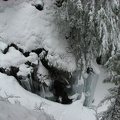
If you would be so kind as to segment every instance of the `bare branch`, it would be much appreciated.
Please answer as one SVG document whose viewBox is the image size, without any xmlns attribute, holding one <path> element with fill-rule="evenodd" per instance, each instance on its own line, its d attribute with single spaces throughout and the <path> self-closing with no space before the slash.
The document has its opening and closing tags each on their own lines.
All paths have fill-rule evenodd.
<svg viewBox="0 0 120 120">
<path fill-rule="evenodd" d="M 39 111 L 43 110 L 42 111 L 44 110 L 43 107 L 44 106 L 48 105 L 47 104 L 46 102 L 41 100 L 41 103 L 39 103 L 39 106 L 36 102 L 34 109 L 35 110 L 41 110 Z"/>
<path fill-rule="evenodd" d="M 9 95 L 5 92 L 4 92 L 6 96 L 4 97 L 0 96 L 0 101 L 5 101 L 10 103 L 9 98 L 21 98 L 18 96 L 12 95 L 14 94 Z"/>
<path fill-rule="evenodd" d="M 91 109 L 95 112 L 94 116 L 95 114 L 96 120 L 100 120 L 101 115 L 98 113 L 99 104 L 98 106 L 91 105 L 93 106 L 89 107 L 89 109 Z"/>
</svg>

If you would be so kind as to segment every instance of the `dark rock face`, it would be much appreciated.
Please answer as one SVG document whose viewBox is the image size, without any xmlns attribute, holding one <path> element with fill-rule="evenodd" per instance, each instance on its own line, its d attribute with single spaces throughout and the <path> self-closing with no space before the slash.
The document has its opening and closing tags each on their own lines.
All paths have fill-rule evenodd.
<svg viewBox="0 0 120 120">
<path fill-rule="evenodd" d="M 1 67 L 0 66 L 0 71 L 1 73 L 5 73 L 5 69 Z"/>
<path fill-rule="evenodd" d="M 31 62 L 27 61 L 25 64 L 29 66 L 31 66 Z"/>
<path fill-rule="evenodd" d="M 44 10 L 43 9 L 43 5 L 39 4 L 35 5 L 35 8 L 40 11 Z"/>
<path fill-rule="evenodd" d="M 100 57 L 97 57 L 96 61 L 98 65 L 101 65 L 102 63 L 102 56 L 98 56 Z"/>
<path fill-rule="evenodd" d="M 57 102 L 61 102 L 63 104 L 68 104 L 72 103 L 72 99 L 69 99 L 66 91 L 65 92 L 66 85 L 60 81 L 55 80 L 54 83 L 55 94 L 54 94 L 56 98 L 55 102 L 56 101 Z M 62 99 L 62 101 L 59 100 L 60 96 Z"/>
<path fill-rule="evenodd" d="M 26 57 L 28 57 L 30 53 L 31 52 L 25 52 L 22 54 Z"/>
<path fill-rule="evenodd" d="M 62 97 L 62 104 L 71 104 L 72 103 L 72 99 L 69 99 L 67 95 L 68 94 L 64 95 L 64 97 Z"/>
<path fill-rule="evenodd" d="M 106 54 L 101 55 L 96 58 L 96 63 L 99 65 L 103 65 L 108 61 L 111 56 L 111 53 L 110 52 L 112 51 L 110 50 L 111 51 Z"/>
<path fill-rule="evenodd" d="M 19 68 L 12 66 L 8 67 L 10 68 L 4 68 L 0 67 L 0 72 L 3 73 L 7 74 L 7 75 L 15 77 L 17 80 L 18 76 L 17 78 L 17 73 L 19 70 Z"/>
<path fill-rule="evenodd" d="M 31 51 L 31 52 L 35 52 L 39 57 L 39 54 L 45 49 L 41 48 L 37 48 L 37 49 Z"/>
<path fill-rule="evenodd" d="M 19 70 L 19 68 L 17 67 L 11 66 L 10 69 L 10 75 L 14 76 L 17 80 L 18 79 L 17 74 Z"/>
<path fill-rule="evenodd" d="M 86 71 L 89 75 L 91 72 L 93 72 L 93 68 L 89 67 L 88 67 Z"/>
</svg>

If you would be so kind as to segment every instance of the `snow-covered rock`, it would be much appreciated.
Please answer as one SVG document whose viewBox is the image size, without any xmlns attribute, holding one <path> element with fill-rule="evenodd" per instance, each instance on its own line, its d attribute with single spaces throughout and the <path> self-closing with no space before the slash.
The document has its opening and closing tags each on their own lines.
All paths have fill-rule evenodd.
<svg viewBox="0 0 120 120">
<path fill-rule="evenodd" d="M 32 6 L 32 2 L 36 4 L 37 1 L 25 0 L 21 0 L 17 1 L 13 0 L 10 0 L 6 2 L 2 1 L 0 1 L 0 6 L 3 7 L 3 6 L 5 7 L 0 9 L 5 9 L 0 11 L 0 37 L 2 41 L 8 44 L 13 43 L 17 44 L 20 47 L 25 51 L 30 51 L 37 48 L 43 48 L 49 51 L 50 58 L 50 62 L 52 59 L 52 63 L 54 62 L 58 64 L 60 68 L 63 68 L 68 71 L 74 71 L 76 68 L 75 58 L 73 54 L 67 52 L 68 43 L 67 42 L 65 38 L 65 36 L 59 37 L 60 35 L 59 30 L 55 24 L 54 20 L 56 16 L 54 16 L 54 10 L 52 6 L 51 7 L 52 0 L 48 1 L 49 0 L 43 0 L 43 2 L 40 1 L 42 0 L 38 0 L 39 3 L 45 3 L 44 6 L 44 10 L 40 11 L 36 10 L 34 6 Z"/>
</svg>

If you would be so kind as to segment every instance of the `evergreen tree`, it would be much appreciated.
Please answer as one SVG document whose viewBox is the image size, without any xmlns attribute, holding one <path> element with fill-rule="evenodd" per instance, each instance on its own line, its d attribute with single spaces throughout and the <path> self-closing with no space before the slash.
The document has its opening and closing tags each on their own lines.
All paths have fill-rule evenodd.
<svg viewBox="0 0 120 120">
<path fill-rule="evenodd" d="M 111 96 L 108 98 L 106 99 L 110 99 L 113 98 L 114 100 L 115 101 L 111 103 L 113 104 L 108 108 L 107 112 L 104 113 L 103 120 L 119 120 L 120 118 L 120 53 L 115 54 L 113 57 L 110 58 L 106 65 L 106 66 L 108 69 L 110 73 L 108 78 L 103 81 L 106 82 L 110 82 L 114 83 L 118 86 L 117 88 L 117 93 L 115 94 L 112 92 Z M 116 91 L 115 89 L 112 89 L 112 91 Z"/>
<path fill-rule="evenodd" d="M 119 0 L 98 0 L 100 1 L 94 0 L 56 0 L 56 3 L 62 3 L 60 8 L 56 8 L 56 19 L 55 21 L 58 26 L 60 34 L 61 34 L 65 35 L 69 42 L 70 46 L 70 52 L 73 52 L 76 58 L 76 61 L 78 68 L 82 68 L 85 69 L 90 65 L 90 61 L 94 58 L 96 58 L 101 55 L 102 61 L 102 65 L 103 63 L 104 65 L 111 55 L 115 53 L 117 48 L 117 44 L 120 38 L 119 33 L 120 21 L 119 23 L 120 15 L 120 11 Z M 64 34 L 66 34 L 67 31 L 67 35 Z M 68 34 L 69 31 L 69 36 Z"/>
<path fill-rule="evenodd" d="M 119 120 L 120 118 L 120 86 L 119 84 L 118 90 L 118 94 L 117 94 L 114 106 L 112 110 L 112 113 L 111 120 Z"/>
</svg>

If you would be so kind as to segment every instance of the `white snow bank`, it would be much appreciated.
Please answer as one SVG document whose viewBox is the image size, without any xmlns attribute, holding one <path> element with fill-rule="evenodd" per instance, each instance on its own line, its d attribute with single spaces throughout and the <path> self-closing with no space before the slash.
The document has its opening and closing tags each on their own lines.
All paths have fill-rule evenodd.
<svg viewBox="0 0 120 120">
<path fill-rule="evenodd" d="M 15 98 L 9 99 L 13 104 L 15 99 L 19 100 L 21 104 L 22 105 L 30 109 L 34 109 L 36 103 L 38 106 L 39 104 L 44 103 L 42 106 L 42 110 L 43 108 L 45 112 L 51 115 L 53 115 L 56 120 L 95 120 L 95 117 L 93 111 L 86 108 L 82 106 L 83 102 L 83 99 L 75 102 L 70 105 L 60 105 L 62 104 L 52 102 L 44 99 L 36 95 L 29 92 L 22 88 L 14 78 L 0 73 L 0 88 L 2 88 L 0 92 L 1 97 L 2 96 L 6 96 L 5 95 L 4 91 L 5 92 L 8 94 L 15 94 L 13 95 L 21 97 L 19 98 Z"/>
<path fill-rule="evenodd" d="M 92 66 L 93 70 L 94 73 L 99 75 L 100 73 L 99 67 L 98 67 L 97 63 L 93 60 L 91 63 L 91 68 Z"/>
<path fill-rule="evenodd" d="M 4 55 L 1 51 L 0 54 L 0 66 L 4 67 L 5 68 L 12 66 L 10 65 L 17 66 L 25 62 L 26 61 L 24 56 L 18 51 L 14 48 L 12 47 L 10 47 L 9 50 L 9 52 L 5 54 Z"/>
<path fill-rule="evenodd" d="M 64 69 L 70 71 L 70 72 L 75 70 L 76 68 L 76 64 L 74 55 L 70 53 L 68 53 L 66 48 L 70 47 L 69 46 L 66 39 L 65 40 L 65 36 L 60 37 L 59 29 L 57 27 L 54 20 L 56 16 L 54 14 L 55 11 L 51 5 L 48 5 L 52 3 L 52 1 L 53 0 L 49 0 L 51 1 L 51 3 L 47 0 L 43 0 L 44 4 L 44 8 L 42 11 L 38 11 L 35 7 L 31 5 L 32 0 L 10 0 L 6 2 L 0 0 L 0 8 L 5 10 L 1 10 L 0 15 L 0 37 L 2 40 L 4 42 L 8 44 L 13 43 L 11 42 L 16 43 L 16 44 L 24 49 L 24 51 L 30 51 L 37 48 L 44 48 L 49 51 L 48 52 L 50 56 L 53 56 L 52 61 L 53 64 L 56 60 L 61 68 L 63 67 Z M 60 57 L 60 56 L 64 56 L 64 59 Z M 39 0 L 40 3 L 41 0 Z M 2 6 L 3 4 L 4 8 Z"/>
<path fill-rule="evenodd" d="M 6 68 L 12 66 L 20 66 L 26 62 L 28 61 L 33 62 L 35 62 L 38 58 L 36 54 L 35 53 L 31 53 L 29 57 L 26 57 L 20 52 L 13 47 L 10 47 L 8 52 L 5 54 L 3 54 L 0 50 L 0 65 L 1 67 Z"/>
<path fill-rule="evenodd" d="M 96 106 L 102 101 L 100 100 L 104 100 L 102 99 L 107 96 L 109 93 L 108 89 L 115 87 L 115 85 L 111 83 L 103 83 L 103 80 L 108 77 L 108 75 L 107 71 L 103 68 L 101 68 L 103 67 L 96 64 L 96 67 L 98 67 L 100 71 L 98 82 L 96 88 L 96 90 L 94 96 L 94 101 L 93 105 L 97 105 Z M 110 104 L 109 102 L 106 103 L 102 105 L 104 106 L 101 106 L 99 109 L 98 107 L 98 112 L 105 111 L 106 111 L 108 107 Z"/>
<path fill-rule="evenodd" d="M 52 116 L 48 115 L 42 111 L 37 112 L 32 110 L 28 110 L 27 108 L 23 107 L 20 105 L 15 104 L 15 105 L 9 103 L 4 101 L 0 101 L 0 120 L 54 120 L 54 118 Z"/>
<path fill-rule="evenodd" d="M 0 50 L 3 51 L 7 46 L 7 44 L 3 43 L 5 42 L 0 41 Z"/>
<path fill-rule="evenodd" d="M 98 65 L 95 67 L 98 67 L 100 71 L 100 73 L 98 81 L 96 88 L 95 95 L 94 96 L 95 100 L 94 104 L 96 105 L 99 104 L 100 101 L 109 93 L 108 90 L 109 89 L 115 87 L 115 85 L 110 83 L 103 83 L 103 80 L 108 77 L 108 75 L 107 71 L 103 68 L 101 68 L 103 67 Z"/>
</svg>

